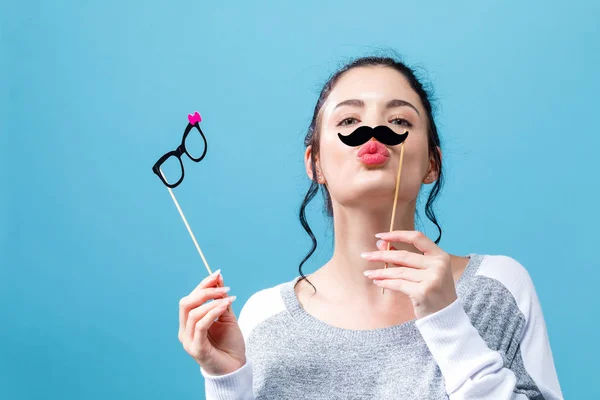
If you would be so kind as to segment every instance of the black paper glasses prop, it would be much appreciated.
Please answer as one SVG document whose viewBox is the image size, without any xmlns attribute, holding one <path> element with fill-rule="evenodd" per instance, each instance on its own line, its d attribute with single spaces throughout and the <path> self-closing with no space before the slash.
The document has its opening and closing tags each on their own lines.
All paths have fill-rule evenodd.
<svg viewBox="0 0 600 400">
<path fill-rule="evenodd" d="M 381 125 L 374 128 L 367 126 L 361 126 L 357 128 L 351 133 L 345 136 L 338 133 L 339 139 L 345 144 L 352 147 L 356 147 L 364 144 L 372 138 L 376 139 L 380 142 L 389 146 L 401 145 L 400 156 L 398 167 L 395 192 L 390 227 L 390 232 L 393 232 L 397 201 L 404 154 L 404 143 L 408 136 L 407 130 L 402 134 L 397 134 L 389 126 Z M 391 243 L 388 240 L 387 250 L 390 250 Z M 388 264 L 386 261 L 384 269 L 388 269 Z M 382 288 L 381 294 L 384 294 L 386 288 Z"/>
<path fill-rule="evenodd" d="M 170 188 L 175 188 L 183 181 L 184 175 L 184 168 L 181 156 L 185 153 L 193 162 L 200 162 L 205 157 L 207 149 L 207 143 L 206 138 L 200 127 L 199 123 L 201 120 L 200 114 L 196 111 L 194 115 L 188 114 L 188 120 L 189 122 L 184 132 L 181 144 L 176 149 L 165 154 L 155 163 L 152 169 L 159 177 L 166 186 Z M 162 172 L 161 168 L 164 163 L 172 157 L 176 158 L 179 161 L 180 169 L 179 179 L 174 182 L 176 183 L 169 183 Z M 187 140 L 199 135 L 202 137 L 203 143 L 203 149 L 200 155 L 197 158 L 198 152 L 191 153 L 186 146 Z"/>
<path fill-rule="evenodd" d="M 188 223 L 172 190 L 172 188 L 176 187 L 183 181 L 184 173 L 183 163 L 180 157 L 185 153 L 191 159 L 196 162 L 202 161 L 206 154 L 207 144 L 206 139 L 200 127 L 201 116 L 197 111 L 193 115 L 188 113 L 188 124 L 184 132 L 182 142 L 176 149 L 165 154 L 156 162 L 152 168 L 153 172 L 157 175 L 166 186 L 185 225 L 194 243 L 196 248 L 206 267 L 210 276 L 212 272 L 200 247 Z M 163 173 L 161 167 L 170 157 L 174 157 L 178 159 L 181 167 L 181 175 L 177 181 L 173 184 L 169 183 Z M 204 149 L 198 157 L 193 156 L 197 154 L 191 154 L 186 147 L 186 139 L 192 134 L 201 135 L 204 143 Z"/>
</svg>

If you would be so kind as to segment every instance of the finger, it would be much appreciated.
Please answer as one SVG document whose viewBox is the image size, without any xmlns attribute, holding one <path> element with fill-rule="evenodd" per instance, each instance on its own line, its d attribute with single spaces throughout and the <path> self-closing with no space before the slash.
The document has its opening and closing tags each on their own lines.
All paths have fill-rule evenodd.
<svg viewBox="0 0 600 400">
<path fill-rule="evenodd" d="M 194 330 L 196 323 L 201 319 L 208 313 L 213 309 L 219 307 L 223 305 L 228 305 L 231 298 L 227 298 L 225 299 L 220 299 L 207 303 L 195 308 L 189 312 L 188 318 L 186 322 L 185 329 L 185 334 L 190 341 L 193 338 Z"/>
<path fill-rule="evenodd" d="M 190 295 L 186 296 L 180 300 L 179 309 L 179 334 L 183 333 L 185 330 L 189 312 L 193 309 L 199 306 L 209 300 L 221 298 L 226 295 L 226 294 L 229 289 L 228 287 L 220 287 L 216 288 L 204 288 L 200 291 L 193 290 Z"/>
<path fill-rule="evenodd" d="M 221 270 L 220 269 L 216 271 L 215 271 L 210 275 L 203 279 L 197 286 L 197 287 L 190 292 L 190 294 L 192 294 L 204 288 L 221 286 L 223 285 L 219 285 L 219 282 L 222 278 Z"/>
<path fill-rule="evenodd" d="M 225 286 L 224 282 L 224 278 L 223 278 L 222 274 L 219 274 L 217 282 L 217 287 L 223 287 Z M 225 297 L 227 296 L 226 294 L 223 296 L 221 297 Z"/>
<path fill-rule="evenodd" d="M 183 331 L 185 328 L 189 319 L 189 314 L 210 300 L 217 300 L 221 299 L 225 296 L 227 296 L 227 292 L 231 288 L 227 287 L 221 287 L 217 288 L 206 288 L 194 295 L 190 295 L 182 299 L 182 305 L 180 309 L 180 326 Z"/>
<path fill-rule="evenodd" d="M 376 243 L 377 248 L 380 250 L 388 250 L 388 247 L 387 247 L 390 242 L 389 242 L 382 240 L 378 240 Z M 397 250 L 395 247 L 390 244 L 389 250 Z"/>
<path fill-rule="evenodd" d="M 190 302 L 191 296 L 195 296 L 198 292 L 205 288 L 217 286 L 218 280 L 222 278 L 222 276 L 219 269 L 204 279 L 191 291 L 189 295 L 185 297 L 180 300 L 180 311 L 179 315 L 180 327 L 180 332 L 184 327 L 184 323 L 187 318 L 187 311 L 196 306 L 187 307 L 187 309 L 181 308 Z"/>
<path fill-rule="evenodd" d="M 398 231 L 377 233 L 375 236 L 383 240 L 393 242 L 401 242 L 413 244 L 417 249 L 421 251 L 426 255 L 434 255 L 443 253 L 443 250 L 440 248 L 430 239 L 426 235 L 419 231 L 398 230 Z"/>
<path fill-rule="evenodd" d="M 421 269 L 410 268 L 404 267 L 394 267 L 385 269 L 380 269 L 369 271 L 365 271 L 365 274 L 368 278 L 376 280 L 395 279 L 402 279 L 407 280 L 413 282 L 421 282 L 427 279 L 429 271 Z M 367 272 L 369 272 L 368 276 Z"/>
<path fill-rule="evenodd" d="M 218 318 L 225 313 L 229 305 L 230 301 L 225 300 L 223 301 L 219 301 L 220 304 L 216 305 L 194 324 L 192 333 L 193 334 L 189 336 L 194 344 L 201 345 L 204 337 L 206 337 L 207 332 L 214 322 Z"/>
<path fill-rule="evenodd" d="M 404 250 L 384 250 L 380 251 L 377 251 L 361 253 L 361 256 L 366 259 L 372 261 L 379 261 L 391 263 L 396 265 L 409 267 L 413 268 L 424 269 L 431 267 L 435 265 L 431 257 Z"/>
<path fill-rule="evenodd" d="M 407 280 L 401 279 L 386 279 L 384 280 L 375 280 L 373 281 L 377 286 L 388 289 L 401 292 L 412 298 L 418 296 L 421 290 L 421 283 L 412 282 Z"/>
<path fill-rule="evenodd" d="M 236 320 L 236 317 L 230 305 L 222 316 L 222 318 L 226 318 L 230 320 Z M 222 274 L 220 274 L 218 282 L 218 286 L 224 286 L 224 279 Z M 221 297 L 224 298 L 228 297 L 228 293 L 226 293 Z"/>
</svg>

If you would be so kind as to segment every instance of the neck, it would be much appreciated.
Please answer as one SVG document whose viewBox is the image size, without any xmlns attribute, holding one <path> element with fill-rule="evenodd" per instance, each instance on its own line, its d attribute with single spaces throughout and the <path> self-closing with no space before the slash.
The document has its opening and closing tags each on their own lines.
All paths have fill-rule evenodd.
<svg viewBox="0 0 600 400">
<path fill-rule="evenodd" d="M 371 279 L 364 276 L 363 271 L 384 268 L 384 263 L 369 261 L 359 256 L 363 252 L 377 250 L 375 233 L 389 232 L 392 213 L 392 208 L 389 204 L 384 207 L 364 207 L 364 203 L 359 207 L 343 207 L 338 204 L 334 206 L 334 221 L 335 243 L 333 255 L 329 262 L 324 265 L 321 272 L 335 283 L 336 290 L 340 297 L 365 299 L 369 303 L 379 302 L 390 300 L 402 295 L 398 292 L 387 290 L 383 296 L 380 288 L 373 284 Z M 414 215 L 416 205 L 414 201 L 408 204 L 398 203 L 393 226 L 393 230 L 414 230 Z M 413 245 L 404 243 L 393 243 L 395 248 L 415 252 L 419 252 Z M 388 263 L 388 267 L 394 266 Z"/>
</svg>

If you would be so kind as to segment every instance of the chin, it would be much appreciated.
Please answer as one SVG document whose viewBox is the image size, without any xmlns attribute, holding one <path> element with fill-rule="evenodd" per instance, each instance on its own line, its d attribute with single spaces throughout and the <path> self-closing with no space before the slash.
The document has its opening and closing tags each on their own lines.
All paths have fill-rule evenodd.
<svg viewBox="0 0 600 400">
<path fill-rule="evenodd" d="M 355 185 L 360 187 L 365 186 L 375 187 L 382 188 L 389 188 L 390 185 L 393 191 L 395 187 L 395 178 L 394 174 L 389 171 L 391 170 L 378 168 L 379 169 L 373 169 L 363 170 L 356 174 L 355 178 L 353 180 Z"/>
<path fill-rule="evenodd" d="M 389 173 L 374 173 L 369 176 L 361 176 L 356 178 L 351 186 L 346 189 L 352 191 L 356 197 L 365 198 L 375 198 L 380 196 L 384 196 L 387 198 L 395 193 L 395 180 L 391 177 Z"/>
</svg>

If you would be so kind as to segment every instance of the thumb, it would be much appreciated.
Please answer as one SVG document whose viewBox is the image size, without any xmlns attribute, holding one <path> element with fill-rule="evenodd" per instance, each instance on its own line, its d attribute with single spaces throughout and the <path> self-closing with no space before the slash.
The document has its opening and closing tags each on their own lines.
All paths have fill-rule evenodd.
<svg viewBox="0 0 600 400">
<path fill-rule="evenodd" d="M 236 323 L 237 319 L 232 307 L 230 304 L 227 308 L 219 318 L 220 323 L 221 322 L 228 323 Z"/>
<path fill-rule="evenodd" d="M 232 305 L 229 305 L 225 311 L 220 315 L 219 320 L 221 322 L 235 322 L 238 320 L 237 319 L 234 312 L 233 313 Z M 220 275 L 217 283 L 217 287 L 221 287 L 225 286 L 225 284 L 222 275 Z M 225 298 L 229 297 L 227 293 L 221 297 Z"/>
</svg>

